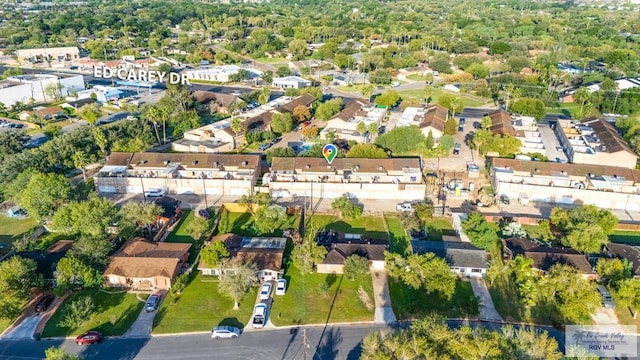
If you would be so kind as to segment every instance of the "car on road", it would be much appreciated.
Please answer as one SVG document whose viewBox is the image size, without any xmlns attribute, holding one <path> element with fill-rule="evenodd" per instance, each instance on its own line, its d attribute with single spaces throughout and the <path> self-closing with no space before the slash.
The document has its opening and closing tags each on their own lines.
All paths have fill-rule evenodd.
<svg viewBox="0 0 640 360">
<path fill-rule="evenodd" d="M 611 309 L 615 308 L 615 305 L 612 297 L 609 291 L 602 285 L 598 285 L 597 289 L 600 294 L 602 298 L 602 305 L 607 309 Z"/>
<path fill-rule="evenodd" d="M 402 212 L 409 212 L 413 211 L 412 204 L 408 202 L 404 202 L 406 203 L 401 203 L 396 206 L 397 211 Z"/>
<path fill-rule="evenodd" d="M 269 149 L 272 145 L 271 143 L 267 143 L 265 144 L 261 144 L 258 149 L 262 151 Z"/>
<path fill-rule="evenodd" d="M 157 309 L 160 302 L 160 296 L 158 295 L 151 295 L 147 300 L 145 307 L 145 311 L 147 312 L 151 312 L 156 310 Z"/>
<path fill-rule="evenodd" d="M 286 279 L 278 279 L 276 285 L 276 289 L 275 294 L 278 295 L 285 295 L 287 283 Z"/>
<path fill-rule="evenodd" d="M 97 331 L 89 331 L 76 337 L 76 344 L 81 345 L 100 343 L 102 340 L 102 333 Z"/>
<path fill-rule="evenodd" d="M 503 194 L 504 195 L 500 195 L 499 199 L 502 204 L 508 205 L 510 204 L 510 200 L 508 196 Z"/>
<path fill-rule="evenodd" d="M 129 115 L 129 116 L 126 117 L 126 120 L 137 120 L 137 117 Z"/>
<path fill-rule="evenodd" d="M 214 339 L 234 339 L 238 337 L 241 333 L 241 331 L 239 328 L 230 326 L 217 326 L 212 329 L 211 333 L 211 337 Z"/>
<path fill-rule="evenodd" d="M 259 296 L 260 300 L 267 300 L 270 298 L 272 290 L 272 284 L 270 283 L 266 283 L 261 286 L 261 287 Z"/>
<path fill-rule="evenodd" d="M 464 131 L 464 127 L 461 125 L 459 126 L 458 127 L 458 132 L 463 132 Z"/>
<path fill-rule="evenodd" d="M 38 302 L 35 307 L 35 311 L 39 314 L 47 310 L 52 303 L 56 296 L 52 295 L 44 295 Z"/>
<path fill-rule="evenodd" d="M 262 328 L 265 326 L 267 315 L 267 304 L 263 303 L 259 303 L 254 307 L 252 325 L 253 328 Z"/>
<path fill-rule="evenodd" d="M 167 193 L 167 189 L 165 188 L 152 188 L 146 191 L 145 192 L 145 196 L 150 197 L 158 197 L 165 196 Z"/>
<path fill-rule="evenodd" d="M 460 153 L 461 145 L 460 143 L 456 143 L 454 147 L 453 152 L 454 155 L 458 155 Z"/>
</svg>

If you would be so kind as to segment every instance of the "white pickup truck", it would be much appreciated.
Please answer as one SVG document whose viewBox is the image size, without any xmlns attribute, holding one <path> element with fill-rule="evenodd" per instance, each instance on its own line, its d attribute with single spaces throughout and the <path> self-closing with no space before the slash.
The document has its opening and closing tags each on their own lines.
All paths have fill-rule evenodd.
<svg viewBox="0 0 640 360">
<path fill-rule="evenodd" d="M 403 203 L 401 203 L 396 206 L 397 211 L 402 212 L 409 212 L 413 211 L 413 209 L 411 203 L 407 202 Z"/>
</svg>

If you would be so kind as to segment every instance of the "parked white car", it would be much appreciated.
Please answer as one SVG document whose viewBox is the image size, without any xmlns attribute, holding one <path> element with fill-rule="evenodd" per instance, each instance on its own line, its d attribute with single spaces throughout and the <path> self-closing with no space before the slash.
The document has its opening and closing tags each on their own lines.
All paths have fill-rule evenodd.
<svg viewBox="0 0 640 360">
<path fill-rule="evenodd" d="M 400 212 L 409 212 L 413 211 L 413 209 L 411 203 L 407 202 L 403 203 L 401 203 L 397 205 L 396 209 Z"/>
<path fill-rule="evenodd" d="M 267 316 L 267 305 L 263 303 L 258 303 L 254 308 L 252 326 L 254 328 L 263 328 L 266 322 Z"/>
<path fill-rule="evenodd" d="M 272 286 L 271 283 L 266 283 L 262 285 L 259 296 L 260 300 L 267 300 L 270 298 L 272 290 Z"/>
<path fill-rule="evenodd" d="M 165 188 L 152 188 L 145 191 L 145 196 L 150 197 L 158 197 L 165 196 L 167 193 L 167 189 Z"/>
<path fill-rule="evenodd" d="M 285 295 L 287 283 L 286 279 L 278 279 L 276 285 L 276 289 L 275 294 L 278 295 Z"/>
</svg>

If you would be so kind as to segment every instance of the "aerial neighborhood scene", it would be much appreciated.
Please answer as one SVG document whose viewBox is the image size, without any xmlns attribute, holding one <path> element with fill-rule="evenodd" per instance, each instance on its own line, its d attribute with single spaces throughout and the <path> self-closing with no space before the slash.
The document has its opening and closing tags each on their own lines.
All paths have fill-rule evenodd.
<svg viewBox="0 0 640 360">
<path fill-rule="evenodd" d="M 0 7 L 0 359 L 275 359 L 353 360 L 432 359 L 640 359 L 640 1 L 636 0 L 393 0 L 128 0 L 1 1 Z"/>
</svg>

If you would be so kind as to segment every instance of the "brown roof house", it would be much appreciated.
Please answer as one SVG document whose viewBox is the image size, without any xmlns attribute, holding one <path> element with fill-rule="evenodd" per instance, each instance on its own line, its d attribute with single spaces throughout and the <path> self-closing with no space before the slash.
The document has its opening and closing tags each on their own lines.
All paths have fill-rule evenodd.
<svg viewBox="0 0 640 360">
<path fill-rule="evenodd" d="M 640 278 L 640 246 L 635 244 L 609 243 L 605 245 L 604 252 L 609 256 L 627 260 L 632 266 L 632 276 L 635 278 Z"/>
<path fill-rule="evenodd" d="M 286 238 L 282 237 L 242 237 L 238 235 L 230 233 L 216 236 L 211 239 L 211 243 L 218 241 L 223 241 L 231 256 L 241 259 L 243 262 L 254 263 L 258 269 L 257 273 L 257 277 L 260 282 L 273 280 L 279 278 L 281 274 L 283 258 L 286 242 Z M 226 269 L 214 268 L 210 267 L 201 260 L 197 268 L 205 275 L 212 275 L 217 276 Z"/>
<path fill-rule="evenodd" d="M 119 251 L 110 256 L 110 262 L 103 274 L 109 286 L 143 290 L 170 289 L 183 264 L 187 261 L 191 244 L 158 242 L 160 243 L 149 242 L 140 238 L 133 238 L 126 242 Z"/>
<path fill-rule="evenodd" d="M 507 112 L 503 110 L 492 111 L 488 116 L 491 120 L 491 124 L 490 131 L 495 135 L 508 135 L 515 136 L 516 132 L 514 128 L 511 123 L 511 115 Z"/>
<path fill-rule="evenodd" d="M 506 259 L 513 259 L 518 255 L 522 255 L 533 260 L 533 268 L 542 272 L 547 272 L 553 265 L 560 264 L 564 264 L 569 265 L 577 269 L 585 279 L 597 279 L 598 275 L 594 271 L 586 256 L 572 249 L 557 248 L 538 244 L 526 238 L 510 238 L 503 239 L 504 255 Z"/>
<path fill-rule="evenodd" d="M 234 110 L 234 106 L 239 102 L 239 98 L 233 95 L 226 94 L 207 91 L 201 91 L 199 90 L 191 92 L 190 97 L 198 103 L 198 109 L 202 111 L 208 111 L 211 113 L 217 113 L 230 114 Z"/>
<path fill-rule="evenodd" d="M 385 270 L 385 258 L 384 253 L 388 248 L 388 239 L 370 239 L 364 238 L 359 234 L 349 234 L 332 231 L 322 231 L 317 233 L 316 240 L 319 244 L 326 246 L 328 251 L 323 262 L 317 265 L 317 272 L 327 274 L 342 274 L 344 271 L 344 262 L 349 256 L 356 255 L 366 258 L 369 262 L 371 270 Z"/>
<path fill-rule="evenodd" d="M 44 120 L 55 119 L 63 116 L 64 112 L 62 108 L 58 106 L 54 106 L 52 107 L 41 108 L 36 110 L 30 111 L 23 111 L 19 113 L 19 119 L 23 121 L 27 121 L 31 115 L 41 116 Z"/>
</svg>

